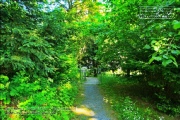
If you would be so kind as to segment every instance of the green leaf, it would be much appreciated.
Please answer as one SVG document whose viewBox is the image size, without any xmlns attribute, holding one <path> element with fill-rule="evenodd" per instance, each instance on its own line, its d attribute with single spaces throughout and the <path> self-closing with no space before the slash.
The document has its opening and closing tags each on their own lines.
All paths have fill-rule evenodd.
<svg viewBox="0 0 180 120">
<path fill-rule="evenodd" d="M 33 118 L 29 116 L 26 120 L 33 120 Z"/>
<path fill-rule="evenodd" d="M 9 83 L 8 81 L 5 85 L 6 88 L 9 88 L 10 81 Z"/>
<path fill-rule="evenodd" d="M 14 89 L 13 88 L 10 92 L 10 93 L 11 96 L 15 96 L 19 95 L 17 91 Z"/>
<path fill-rule="evenodd" d="M 153 57 L 157 56 L 157 52 L 156 52 L 152 54 L 152 58 Z"/>
<path fill-rule="evenodd" d="M 7 96 L 6 94 L 8 93 L 4 92 L 1 92 L 0 99 L 1 100 L 5 100 Z"/>
<path fill-rule="evenodd" d="M 174 10 L 178 12 L 180 12 L 180 8 L 175 8 Z"/>
<path fill-rule="evenodd" d="M 0 83 L 0 89 L 4 89 L 6 87 L 4 85 Z"/>
<path fill-rule="evenodd" d="M 154 60 L 154 58 L 151 58 L 148 62 L 148 64 L 152 63 Z"/>
<path fill-rule="evenodd" d="M 173 63 L 177 68 L 178 66 L 178 65 L 176 61 L 174 61 Z"/>
<path fill-rule="evenodd" d="M 175 55 L 180 55 L 180 50 L 171 50 L 171 53 Z"/>
<path fill-rule="evenodd" d="M 10 101 L 10 97 L 7 97 L 5 101 L 4 99 L 4 104 L 10 104 L 11 100 Z"/>
<path fill-rule="evenodd" d="M 173 60 L 173 64 L 177 67 L 178 67 L 178 64 L 175 58 L 176 57 L 171 56 L 169 57 Z"/>
<path fill-rule="evenodd" d="M 162 57 L 160 56 L 156 57 L 152 57 L 155 59 L 153 60 L 161 61 L 162 59 Z"/>
<path fill-rule="evenodd" d="M 148 5 L 150 5 L 154 4 L 155 1 L 153 0 L 148 0 Z"/>
<path fill-rule="evenodd" d="M 171 59 L 165 60 L 167 59 L 163 60 L 162 65 L 165 67 L 169 64 L 173 62 Z"/>
<path fill-rule="evenodd" d="M 169 56 L 169 59 L 170 57 L 173 61 L 177 61 L 176 60 L 173 56 Z"/>
<path fill-rule="evenodd" d="M 0 80 L 2 83 L 6 83 L 9 79 L 8 76 L 2 75 L 0 75 Z"/>
<path fill-rule="evenodd" d="M 173 23 L 173 27 L 175 30 L 180 28 L 180 22 L 176 20 L 174 20 Z"/>
<path fill-rule="evenodd" d="M 151 47 L 147 44 L 142 48 L 145 49 L 150 49 Z"/>
<path fill-rule="evenodd" d="M 151 41 L 151 45 L 155 44 L 157 41 L 153 40 Z"/>
<path fill-rule="evenodd" d="M 168 59 L 169 59 L 167 54 L 163 55 L 163 58 Z"/>
</svg>

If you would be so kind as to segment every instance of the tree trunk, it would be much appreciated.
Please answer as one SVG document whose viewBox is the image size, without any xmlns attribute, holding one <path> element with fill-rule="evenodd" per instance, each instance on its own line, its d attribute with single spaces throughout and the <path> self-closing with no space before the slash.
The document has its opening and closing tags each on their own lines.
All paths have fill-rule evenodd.
<svg viewBox="0 0 180 120">
<path fill-rule="evenodd" d="M 130 69 L 127 69 L 127 75 L 126 73 L 127 77 L 130 77 Z"/>
</svg>

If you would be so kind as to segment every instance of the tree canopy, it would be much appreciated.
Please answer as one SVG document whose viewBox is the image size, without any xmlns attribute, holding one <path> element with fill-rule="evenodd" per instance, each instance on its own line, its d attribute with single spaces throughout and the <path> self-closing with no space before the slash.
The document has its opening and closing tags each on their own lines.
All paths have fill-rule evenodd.
<svg viewBox="0 0 180 120">
<path fill-rule="evenodd" d="M 127 77 L 134 76 L 138 76 L 141 83 L 146 84 L 153 88 L 153 93 L 159 101 L 157 105 L 158 109 L 166 113 L 179 114 L 180 102 L 180 38 L 180 0 L 174 0 L 166 1 L 158 0 L 104 0 L 104 2 L 95 0 L 33 0 L 29 1 L 25 0 L 0 0 L 0 23 L 1 27 L 0 36 L 0 93 L 1 91 L 0 103 L 2 103 L 4 108 L 8 106 L 31 106 L 35 105 L 40 106 L 45 104 L 45 100 L 38 103 L 38 98 L 49 96 L 48 105 L 53 107 L 59 104 L 66 106 L 71 105 L 70 98 L 66 101 L 62 100 L 63 96 L 59 97 L 53 93 L 62 94 L 56 88 L 60 85 L 64 84 L 66 88 L 70 83 L 77 82 L 79 78 L 79 66 L 86 66 L 93 71 L 94 76 L 96 76 L 100 68 L 102 72 L 111 70 L 114 72 L 120 68 Z M 51 100 L 55 96 L 59 101 L 54 100 L 54 105 Z M 33 116 L 19 116 L 24 118 Z M 50 88 L 52 93 L 47 93 Z M 4 118 L 9 116 L 4 116 Z"/>
</svg>

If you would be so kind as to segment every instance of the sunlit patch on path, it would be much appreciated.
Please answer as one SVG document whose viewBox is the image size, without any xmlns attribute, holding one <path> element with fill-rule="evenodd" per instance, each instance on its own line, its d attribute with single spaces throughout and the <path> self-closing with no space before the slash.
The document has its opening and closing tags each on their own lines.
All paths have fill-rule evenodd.
<svg viewBox="0 0 180 120">
<path fill-rule="evenodd" d="M 82 107 L 72 107 L 71 110 L 77 115 L 81 115 L 90 116 L 94 116 L 95 115 L 94 111 L 93 111 L 88 108 L 84 106 L 80 106 Z"/>
</svg>

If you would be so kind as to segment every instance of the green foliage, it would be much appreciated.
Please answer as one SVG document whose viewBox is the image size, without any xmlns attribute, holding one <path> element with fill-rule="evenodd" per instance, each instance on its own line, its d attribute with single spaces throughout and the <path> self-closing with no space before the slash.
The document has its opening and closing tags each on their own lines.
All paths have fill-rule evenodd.
<svg viewBox="0 0 180 120">
<path fill-rule="evenodd" d="M 8 76 L 2 75 L 0 75 L 0 91 L 1 95 L 0 96 L 0 101 L 3 101 L 4 104 L 9 104 L 10 102 L 10 97 L 8 93 L 9 89 L 9 84 L 10 84 Z"/>
<path fill-rule="evenodd" d="M 79 76 L 76 57 L 79 49 L 77 45 L 77 42 L 73 41 L 76 34 L 76 26 L 68 22 L 66 15 L 68 14 L 61 6 L 53 10 L 43 11 L 48 2 L 46 1 L 24 1 L 26 0 L 18 1 L 0 1 L 1 27 L 0 38 L 0 92 L 3 94 L 0 98 L 0 103 L 2 103 L 1 118 L 8 119 L 36 119 L 40 120 L 44 119 L 70 119 L 72 115 L 69 108 L 73 105 L 74 99 L 77 93 L 77 84 L 72 83 L 78 81 Z"/>
<path fill-rule="evenodd" d="M 70 110 L 70 106 L 72 106 L 74 99 L 75 95 L 76 97 L 77 91 L 76 86 L 72 86 L 72 84 L 71 83 L 68 83 L 61 85 L 57 88 L 59 89 L 53 88 L 47 88 L 38 93 L 34 94 L 27 100 L 18 104 L 20 108 L 24 108 L 28 111 L 30 109 L 29 113 L 30 112 L 32 112 L 32 109 L 29 108 L 34 108 L 36 110 L 35 113 L 35 114 L 39 114 L 42 118 L 43 119 L 49 118 L 56 119 L 65 119 L 63 118 L 69 119 L 72 115 Z M 28 116 L 34 118 L 36 118 L 36 115 L 27 115 L 26 117 Z M 45 114 L 47 115 L 44 115 Z"/>
<path fill-rule="evenodd" d="M 122 77 L 118 77 L 114 75 L 102 74 L 103 75 L 99 76 L 99 79 L 101 82 L 100 86 L 102 87 L 105 93 L 105 102 L 108 102 L 111 106 L 113 110 L 117 113 L 117 116 L 119 120 L 145 120 L 158 119 L 157 111 L 156 113 L 151 107 L 145 106 L 144 107 L 137 105 L 140 101 L 141 102 L 140 104 L 144 103 L 144 102 L 141 97 L 140 99 L 143 101 L 141 101 L 136 98 L 140 96 L 138 94 L 142 94 L 141 93 L 141 91 L 138 91 L 133 90 L 133 86 L 138 84 L 140 83 L 131 82 L 126 78 Z M 128 90 L 128 86 L 130 86 L 129 88 Z M 137 94 L 136 94 L 136 92 L 139 93 Z M 132 92 L 132 93 L 130 92 L 131 90 Z"/>
<path fill-rule="evenodd" d="M 53 66 L 54 59 L 53 56 L 54 52 L 53 52 L 50 44 L 46 41 L 39 35 L 39 31 L 35 25 L 35 23 L 28 24 L 32 19 L 29 17 L 27 11 L 24 11 L 22 7 L 16 2 L 13 2 L 9 4 L 2 4 L 2 9 L 1 11 L 3 15 L 7 12 L 6 9 L 8 9 L 8 15 L 10 16 L 3 16 L 2 22 L 3 22 L 2 26 L 3 28 L 1 32 L 1 38 L 2 38 L 0 42 L 1 44 L 1 48 L 0 52 L 1 56 L 0 63 L 1 72 L 5 74 L 11 74 L 11 75 L 15 74 L 15 72 L 23 70 L 30 72 L 32 72 L 32 71 L 37 74 L 47 75 L 49 73 L 55 72 L 54 71 L 55 66 Z M 26 23 L 27 21 L 28 26 L 23 25 L 25 21 Z M 9 17 L 13 15 L 13 18 Z"/>
<path fill-rule="evenodd" d="M 139 82 L 135 80 L 131 80 L 131 81 L 124 77 L 123 76 L 120 80 L 120 76 L 117 76 L 113 74 L 107 73 L 103 73 L 99 75 L 98 78 L 99 78 L 102 85 L 111 85 L 122 84 L 124 85 L 135 84 Z"/>
<path fill-rule="evenodd" d="M 70 108 L 73 104 L 75 99 L 74 99 L 77 94 L 78 90 L 76 84 L 68 82 L 67 83 L 60 85 L 56 88 L 57 87 L 50 87 L 50 85 L 48 85 L 44 88 L 40 89 L 38 89 L 38 92 L 34 90 L 32 92 L 34 93 L 30 94 L 28 92 L 37 86 L 33 85 L 29 87 L 34 87 L 32 88 L 25 88 L 28 90 L 23 89 L 19 89 L 21 88 L 23 84 L 21 83 L 19 88 L 16 88 L 17 91 L 15 92 L 19 92 L 16 97 L 18 101 L 17 108 L 12 107 L 8 107 L 4 110 L 3 108 L 1 111 L 3 117 L 8 117 L 4 114 L 3 116 L 3 113 L 9 113 L 13 115 L 14 115 L 15 112 L 18 116 L 19 117 L 16 116 L 17 119 L 39 119 L 44 120 L 48 118 L 55 119 L 70 119 L 73 115 L 70 109 Z M 22 81 L 27 80 L 21 78 Z M 23 91 L 18 91 L 18 90 L 22 90 Z M 21 95 L 21 99 L 20 97 L 19 95 Z M 24 91 L 26 92 L 21 92 Z"/>
<path fill-rule="evenodd" d="M 1 119 L 7 119 L 8 117 L 5 110 L 1 107 L 0 110 Z"/>
<path fill-rule="evenodd" d="M 170 99 L 166 98 L 166 96 L 165 95 L 161 95 L 157 94 L 160 100 L 161 101 L 157 103 L 157 106 L 158 110 L 163 111 L 165 113 L 170 114 L 176 116 L 180 114 L 180 105 L 177 103 L 173 103 Z"/>
<path fill-rule="evenodd" d="M 174 29 L 176 30 L 180 28 L 180 22 L 176 20 L 175 19 L 172 23 L 173 25 L 173 29 Z"/>
<path fill-rule="evenodd" d="M 151 110 L 148 108 L 147 107 L 144 111 L 140 109 L 137 106 L 136 108 L 136 104 L 132 101 L 130 97 L 126 97 L 124 98 L 120 98 L 124 100 L 120 100 L 122 101 L 120 105 L 120 103 L 114 106 L 113 105 L 113 109 L 115 109 L 119 114 L 119 119 L 126 120 L 150 120 L 151 118 L 150 116 L 153 114 Z"/>
<path fill-rule="evenodd" d="M 169 2 L 165 1 L 158 1 L 150 0 L 146 2 L 137 0 L 133 1 L 132 0 L 128 0 L 120 2 L 117 0 L 113 1 L 107 1 L 107 12 L 105 16 L 101 19 L 104 24 L 98 27 L 99 31 L 97 42 L 98 49 L 97 51 L 96 58 L 100 61 L 102 70 L 105 71 L 110 70 L 114 71 L 120 69 L 126 72 L 126 76 L 130 77 L 133 73 L 137 73 L 141 78 L 140 82 L 145 83 L 154 88 L 152 91 L 158 97 L 154 101 L 158 99 L 160 104 L 161 102 L 160 96 L 167 96 L 162 100 L 169 100 L 170 104 L 173 106 L 174 102 L 178 107 L 179 105 L 179 79 L 180 50 L 179 33 L 179 8 L 178 10 L 179 2 L 177 1 L 173 1 Z M 148 8 L 152 8 L 154 6 L 162 6 L 164 9 L 171 8 L 171 13 L 170 19 L 160 19 L 156 16 L 149 18 L 142 18 L 140 14 L 146 15 L 150 15 L 152 9 L 147 12 Z M 174 113 L 174 106 L 172 108 L 169 113 Z M 163 105 L 168 106 L 167 102 L 163 102 Z M 142 9 L 143 6 L 147 7 L 147 9 Z M 166 10 L 161 13 L 166 14 Z"/>
<path fill-rule="evenodd" d="M 37 91 L 41 89 L 41 87 L 45 87 L 44 86 L 40 86 L 40 84 L 38 80 L 34 82 L 30 82 L 30 77 L 26 75 L 26 72 L 22 71 L 21 71 L 18 73 L 12 78 L 12 81 L 10 85 L 10 96 L 11 96 L 15 97 L 13 96 L 19 97 L 23 96 L 23 97 L 32 95 L 33 94 Z"/>
<path fill-rule="evenodd" d="M 97 74 L 96 70 L 101 67 L 102 71 L 112 70 L 113 72 L 119 68 L 129 76 L 136 73 L 142 77 L 138 80 L 123 79 L 119 81 L 117 77 L 107 76 L 107 80 L 101 81 L 103 85 L 110 84 L 122 84 L 126 85 L 141 82 L 154 88 L 152 92 L 156 95 L 158 99 L 157 108 L 165 113 L 179 114 L 179 96 L 180 94 L 179 83 L 180 48 L 179 35 L 180 37 L 179 4 L 178 0 L 169 2 L 158 0 L 149 0 L 145 2 L 137 0 L 128 0 L 119 2 L 118 0 L 108 1 L 104 5 L 95 1 L 66 1 L 61 5 L 58 4 L 54 9 L 50 9 L 50 4 L 54 3 L 46 0 L 34 0 L 30 1 L 22 0 L 6 0 L 4 1 L 0 0 L 0 22 L 1 26 L 0 37 L 0 91 L 2 95 L 0 98 L 0 102 L 3 102 L 3 107 L 12 106 L 32 107 L 34 104 L 36 107 L 43 106 L 57 107 L 57 105 L 62 107 L 71 106 L 77 90 L 76 85 L 71 86 L 72 82 L 77 82 L 79 76 L 78 69 L 78 64 L 86 65 L 93 70 L 94 74 Z M 172 8 L 172 15 L 173 19 L 141 19 L 142 15 L 140 13 L 141 6 L 163 6 Z M 56 114 L 44 116 L 40 115 L 35 116 L 31 115 L 18 116 L 29 119 L 69 119 L 70 113 L 65 111 L 61 111 Z M 125 103 L 134 105 L 129 98 L 125 98 Z M 4 109 L 0 110 L 5 118 Z M 138 111 L 134 106 L 132 111 Z M 50 107 L 49 111 L 54 111 Z M 134 116 L 136 112 L 131 112 Z M 57 91 L 56 87 L 60 88 Z"/>
<path fill-rule="evenodd" d="M 119 78 L 113 75 L 109 74 L 110 75 L 106 74 L 102 74 L 97 77 L 99 78 L 102 85 L 111 84 L 118 83 L 119 82 Z"/>
</svg>

